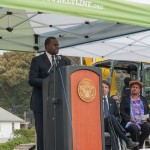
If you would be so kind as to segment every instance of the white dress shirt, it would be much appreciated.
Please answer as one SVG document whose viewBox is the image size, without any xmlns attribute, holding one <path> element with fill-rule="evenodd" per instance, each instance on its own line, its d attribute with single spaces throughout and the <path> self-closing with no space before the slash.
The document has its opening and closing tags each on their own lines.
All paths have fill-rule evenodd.
<svg viewBox="0 0 150 150">
<path fill-rule="evenodd" d="M 52 55 L 47 52 L 46 53 L 46 54 L 51 64 L 52 64 Z"/>
</svg>

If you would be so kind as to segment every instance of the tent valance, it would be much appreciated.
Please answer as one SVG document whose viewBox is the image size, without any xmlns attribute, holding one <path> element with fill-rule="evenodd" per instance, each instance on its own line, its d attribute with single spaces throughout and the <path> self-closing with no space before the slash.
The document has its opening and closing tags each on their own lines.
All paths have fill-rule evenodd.
<svg viewBox="0 0 150 150">
<path fill-rule="evenodd" d="M 76 16 L 91 18 L 102 20 L 107 20 L 122 23 L 132 24 L 141 26 L 150 27 L 150 4 L 141 4 L 128 1 L 124 0 L 24 0 L 1 0 L 0 2 L 0 6 L 11 8 L 17 8 L 27 10 L 35 10 L 41 12 L 58 13 Z"/>
</svg>

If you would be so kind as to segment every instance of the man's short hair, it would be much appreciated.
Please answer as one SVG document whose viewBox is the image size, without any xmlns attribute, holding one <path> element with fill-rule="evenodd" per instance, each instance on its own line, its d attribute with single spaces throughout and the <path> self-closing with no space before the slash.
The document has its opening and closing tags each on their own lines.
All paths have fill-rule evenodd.
<svg viewBox="0 0 150 150">
<path fill-rule="evenodd" d="M 47 44 L 48 45 L 51 41 L 53 39 L 58 39 L 52 36 L 50 37 L 48 37 L 45 41 L 45 49 Z"/>
<path fill-rule="evenodd" d="M 124 80 L 124 84 L 127 86 L 129 86 L 129 81 L 130 83 L 131 79 L 130 77 L 125 77 Z"/>
<path fill-rule="evenodd" d="M 106 84 L 109 88 L 110 90 L 110 84 L 107 80 L 103 80 L 102 83 Z"/>
</svg>

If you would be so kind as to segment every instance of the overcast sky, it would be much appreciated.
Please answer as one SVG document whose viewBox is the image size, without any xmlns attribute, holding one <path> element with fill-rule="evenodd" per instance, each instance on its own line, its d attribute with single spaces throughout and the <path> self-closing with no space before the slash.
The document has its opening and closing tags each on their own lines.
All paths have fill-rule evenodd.
<svg viewBox="0 0 150 150">
<path fill-rule="evenodd" d="M 2 55 L 4 51 L 0 50 L 0 55 Z"/>
</svg>

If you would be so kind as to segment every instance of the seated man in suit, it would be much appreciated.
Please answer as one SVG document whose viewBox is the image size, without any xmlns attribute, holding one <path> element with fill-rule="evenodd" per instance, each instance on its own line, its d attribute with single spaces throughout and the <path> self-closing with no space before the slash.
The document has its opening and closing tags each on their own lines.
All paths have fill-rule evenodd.
<svg viewBox="0 0 150 150">
<path fill-rule="evenodd" d="M 117 119 L 119 113 L 118 110 L 115 100 L 112 99 L 114 98 L 108 97 L 109 90 L 110 88 L 110 84 L 105 80 L 104 79 L 102 83 L 103 89 L 103 102 L 104 106 L 103 104 L 104 112 L 103 110 L 104 114 L 104 121 L 105 131 L 110 133 L 111 143 L 112 149 L 115 150 L 119 150 L 118 144 L 117 140 L 118 136 L 126 142 L 127 148 L 131 149 L 135 147 L 139 144 L 138 142 L 134 142 L 125 135 L 124 130 Z"/>
</svg>

